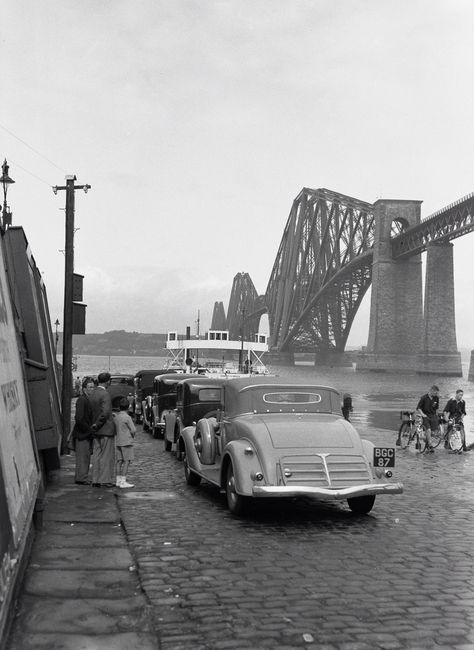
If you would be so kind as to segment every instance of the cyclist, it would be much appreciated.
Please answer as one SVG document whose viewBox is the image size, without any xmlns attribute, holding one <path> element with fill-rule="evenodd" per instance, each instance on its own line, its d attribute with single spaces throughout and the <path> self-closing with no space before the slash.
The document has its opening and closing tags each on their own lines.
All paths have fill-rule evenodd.
<svg viewBox="0 0 474 650">
<path fill-rule="evenodd" d="M 446 421 L 453 420 L 454 423 L 462 425 L 463 419 L 466 414 L 466 409 L 465 402 L 463 398 L 463 389 L 457 389 L 454 398 L 449 399 L 444 409 L 444 417 Z M 464 426 L 461 426 L 461 432 L 463 445 L 461 450 L 467 451 L 465 436 Z M 447 440 L 444 447 L 448 446 Z"/>
<path fill-rule="evenodd" d="M 427 439 L 426 451 L 433 453 L 434 449 L 431 443 L 431 431 L 437 431 L 439 427 L 439 421 L 437 412 L 439 407 L 439 386 L 433 385 L 427 393 L 421 397 L 418 403 L 417 408 L 421 413 L 423 420 L 423 424 L 426 430 L 426 441 Z"/>
</svg>

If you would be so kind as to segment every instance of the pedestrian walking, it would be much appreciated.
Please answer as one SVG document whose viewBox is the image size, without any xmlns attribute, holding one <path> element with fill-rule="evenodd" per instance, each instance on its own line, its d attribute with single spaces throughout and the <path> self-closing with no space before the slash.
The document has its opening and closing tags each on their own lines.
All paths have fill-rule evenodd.
<svg viewBox="0 0 474 650">
<path fill-rule="evenodd" d="M 349 415 L 353 410 L 352 398 L 350 394 L 346 393 L 343 395 L 342 412 L 342 413 L 344 417 L 347 421 L 350 421 Z"/>
<path fill-rule="evenodd" d="M 75 404 L 75 422 L 71 436 L 75 453 L 75 484 L 90 485 L 89 474 L 92 440 L 92 423 L 93 421 L 92 408 L 89 397 L 95 388 L 95 384 L 93 379 L 86 377 L 82 383 L 82 391 Z"/>
<path fill-rule="evenodd" d="M 129 465 L 134 459 L 134 439 L 136 432 L 136 428 L 131 417 L 127 412 L 129 405 L 128 399 L 124 396 L 119 403 L 119 411 L 114 414 L 116 433 L 115 446 L 116 444 L 116 469 L 117 473 L 116 484 L 118 488 L 131 488 L 135 485 L 127 482 L 127 476 Z"/>
<path fill-rule="evenodd" d="M 93 439 L 92 470 L 92 487 L 115 487 L 115 424 L 113 419 L 111 398 L 107 390 L 112 376 L 107 372 L 98 374 L 98 385 L 91 394 L 89 398 L 92 406 L 93 424 L 92 423 Z"/>
</svg>

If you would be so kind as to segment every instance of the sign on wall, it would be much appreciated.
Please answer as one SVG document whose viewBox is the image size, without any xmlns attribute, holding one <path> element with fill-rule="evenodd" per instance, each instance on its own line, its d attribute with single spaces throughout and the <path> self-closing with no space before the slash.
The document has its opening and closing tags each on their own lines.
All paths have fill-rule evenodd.
<svg viewBox="0 0 474 650">
<path fill-rule="evenodd" d="M 18 345 L 5 269 L 3 245 L 0 245 L 0 482 L 0 516 L 2 520 L 0 527 L 0 591 L 5 590 L 8 577 L 7 565 L 18 546 L 24 532 L 29 525 L 38 487 L 39 475 L 32 439 L 32 434 L 22 365 Z"/>
</svg>

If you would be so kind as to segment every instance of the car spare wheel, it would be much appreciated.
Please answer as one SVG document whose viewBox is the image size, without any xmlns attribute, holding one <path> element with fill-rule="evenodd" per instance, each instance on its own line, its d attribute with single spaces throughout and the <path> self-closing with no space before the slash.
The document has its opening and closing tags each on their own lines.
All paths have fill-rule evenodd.
<svg viewBox="0 0 474 650">
<path fill-rule="evenodd" d="M 352 512 L 356 514 L 366 514 L 371 511 L 375 501 L 375 495 L 369 495 L 365 496 L 357 497 L 347 499 L 348 504 Z"/>
<path fill-rule="evenodd" d="M 195 445 L 201 464 L 208 465 L 215 463 L 216 442 L 215 441 L 215 432 L 216 418 L 203 418 L 197 422 L 195 437 Z"/>
</svg>

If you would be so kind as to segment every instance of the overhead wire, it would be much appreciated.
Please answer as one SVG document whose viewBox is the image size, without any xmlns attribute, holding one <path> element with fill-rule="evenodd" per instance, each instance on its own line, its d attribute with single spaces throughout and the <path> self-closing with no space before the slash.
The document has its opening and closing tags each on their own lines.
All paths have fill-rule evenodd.
<svg viewBox="0 0 474 650">
<path fill-rule="evenodd" d="M 0 122 L 0 128 L 1 128 L 8 133 L 13 137 L 23 144 L 32 151 L 41 157 L 59 170 L 66 174 L 67 172 L 39 151 L 33 147 L 24 140 L 18 136 L 2 124 Z"/>
</svg>

